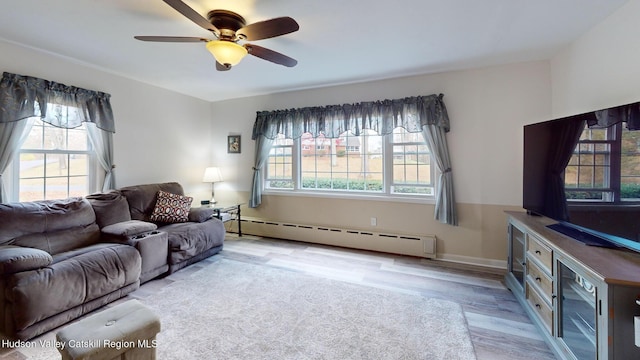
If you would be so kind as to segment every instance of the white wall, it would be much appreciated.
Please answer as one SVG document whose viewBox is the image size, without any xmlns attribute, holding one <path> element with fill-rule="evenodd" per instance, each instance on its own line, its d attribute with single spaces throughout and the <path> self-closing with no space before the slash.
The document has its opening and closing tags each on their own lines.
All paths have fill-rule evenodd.
<svg viewBox="0 0 640 360">
<path fill-rule="evenodd" d="M 551 60 L 552 88 L 552 112 L 557 117 L 590 111 L 633 102 L 640 101 L 640 47 L 637 42 L 640 37 L 640 23 L 638 19 L 640 12 L 640 0 L 631 0 L 617 11 Z"/>
<path fill-rule="evenodd" d="M 456 197 L 458 202 L 477 204 L 498 204 L 521 205 L 522 125 L 550 118 L 550 88 L 549 67 L 547 62 L 534 62 L 471 70 L 420 76 L 293 92 L 283 93 L 217 102 L 212 104 L 213 123 L 214 163 L 220 165 L 229 182 L 223 185 L 227 190 L 249 191 L 251 184 L 250 170 L 253 165 L 254 147 L 250 138 L 257 111 L 337 104 L 443 93 L 451 122 L 451 130 L 448 137 L 452 158 Z M 243 154 L 227 154 L 224 146 L 227 134 L 242 133 Z"/>
<path fill-rule="evenodd" d="M 204 168 L 210 164 L 211 158 L 210 136 L 211 126 L 210 103 L 134 81 L 56 56 L 20 46 L 0 41 L 0 71 L 32 76 L 111 94 L 111 102 L 115 117 L 116 129 L 114 139 L 117 186 L 121 186 L 164 181 L 177 181 L 183 184 L 186 192 L 199 197 L 204 196 L 210 191 L 210 185 L 200 183 Z"/>
</svg>

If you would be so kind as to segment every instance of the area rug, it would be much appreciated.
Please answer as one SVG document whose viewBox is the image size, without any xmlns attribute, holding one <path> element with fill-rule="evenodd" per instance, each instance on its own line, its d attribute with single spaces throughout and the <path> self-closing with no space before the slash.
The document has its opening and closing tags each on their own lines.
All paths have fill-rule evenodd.
<svg viewBox="0 0 640 360">
<path fill-rule="evenodd" d="M 210 264 L 186 278 L 180 280 L 141 300 L 161 317 L 162 330 L 157 337 L 157 359 L 372 359 L 476 359 L 462 310 L 456 303 L 316 277 L 288 270 L 224 259 Z"/>
<path fill-rule="evenodd" d="M 329 359 L 475 359 L 463 314 L 458 304 L 320 278 L 280 269 L 236 262 L 231 260 L 222 260 L 208 266 L 188 279 L 174 283 L 143 301 L 160 315 L 163 329 L 158 336 L 158 354 L 160 359 Z"/>
</svg>

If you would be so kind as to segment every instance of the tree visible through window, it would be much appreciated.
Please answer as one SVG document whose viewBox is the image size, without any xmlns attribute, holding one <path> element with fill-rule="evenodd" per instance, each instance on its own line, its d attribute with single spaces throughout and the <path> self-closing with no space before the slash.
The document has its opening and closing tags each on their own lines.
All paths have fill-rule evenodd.
<svg viewBox="0 0 640 360">
<path fill-rule="evenodd" d="M 399 127 L 391 134 L 382 136 L 371 130 L 364 130 L 358 137 L 349 131 L 342 133 L 338 138 L 332 139 L 319 136 L 315 138 L 307 132 L 298 140 L 285 139 L 281 136 L 275 140 L 270 153 L 265 179 L 265 187 L 269 189 L 319 191 L 328 191 L 377 194 L 407 194 L 423 196 L 433 196 L 433 169 L 431 165 L 431 155 L 421 133 L 409 133 Z"/>
<path fill-rule="evenodd" d="M 85 125 L 72 129 L 58 128 L 40 120 L 36 120 L 18 154 L 18 161 L 14 161 L 18 182 L 18 201 L 30 201 L 46 199 L 53 199 L 87 195 L 90 191 L 91 150 Z"/>
</svg>

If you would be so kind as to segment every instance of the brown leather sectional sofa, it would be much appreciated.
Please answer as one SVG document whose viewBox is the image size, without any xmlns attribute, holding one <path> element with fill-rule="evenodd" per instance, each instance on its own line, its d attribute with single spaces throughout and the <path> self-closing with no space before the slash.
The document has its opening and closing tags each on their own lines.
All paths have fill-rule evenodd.
<svg viewBox="0 0 640 360">
<path fill-rule="evenodd" d="M 140 283 L 171 273 L 216 253 L 222 249 L 225 233 L 223 222 L 213 217 L 213 209 L 191 208 L 186 222 L 168 224 L 149 222 L 149 217 L 154 208 L 156 196 L 159 190 L 183 195 L 182 186 L 176 182 L 133 186 L 80 198 L 4 204 L 0 205 L 0 332 L 7 337 L 24 340 L 30 339 L 126 295 L 139 287 Z"/>
</svg>

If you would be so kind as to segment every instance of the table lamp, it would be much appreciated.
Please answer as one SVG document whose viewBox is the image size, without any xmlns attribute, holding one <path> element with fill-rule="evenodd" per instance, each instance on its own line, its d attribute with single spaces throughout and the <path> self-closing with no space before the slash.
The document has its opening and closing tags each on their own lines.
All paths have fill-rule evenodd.
<svg viewBox="0 0 640 360">
<path fill-rule="evenodd" d="M 215 204 L 216 202 L 214 198 L 215 183 L 223 181 L 220 169 L 217 167 L 209 167 L 205 169 L 205 172 L 203 177 L 202 182 L 208 182 L 212 183 L 212 195 L 210 203 Z"/>
</svg>

